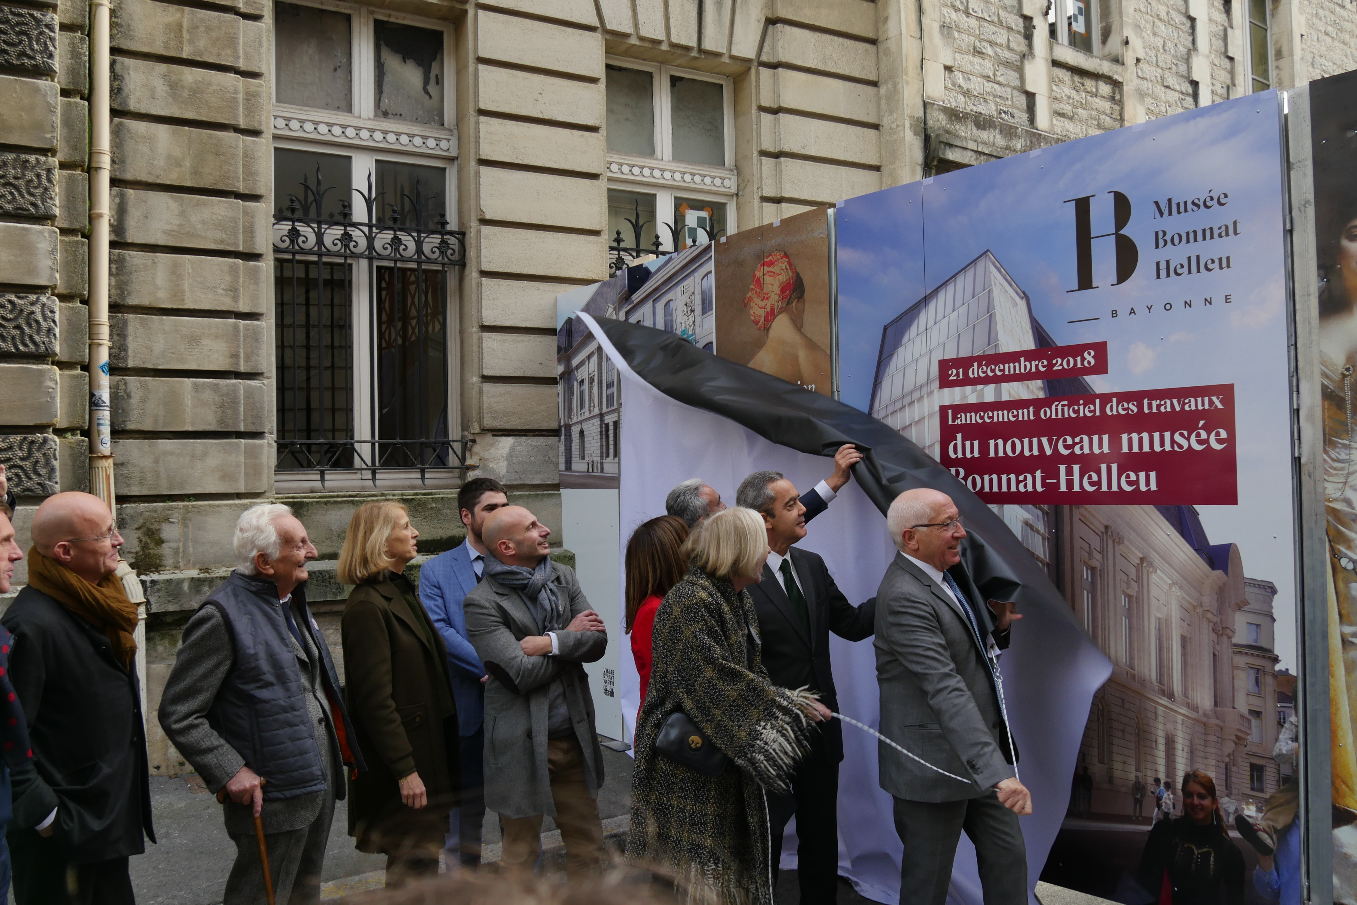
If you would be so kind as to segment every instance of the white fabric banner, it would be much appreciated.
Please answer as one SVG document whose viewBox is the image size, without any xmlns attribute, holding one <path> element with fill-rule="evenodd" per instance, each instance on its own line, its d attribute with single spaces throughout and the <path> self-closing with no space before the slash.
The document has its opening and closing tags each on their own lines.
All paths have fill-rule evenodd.
<svg viewBox="0 0 1357 905">
<path fill-rule="evenodd" d="M 591 317 L 580 314 L 618 369 L 622 387 L 619 544 L 623 545 L 638 524 L 663 512 L 667 490 L 686 479 L 698 476 L 718 490 L 728 505 L 733 505 L 735 490 L 745 475 L 760 468 L 782 471 L 803 493 L 832 471 L 832 460 L 779 446 L 727 419 L 670 399 L 635 374 Z M 1111 667 L 1072 619 L 1030 612 L 1015 626 L 1013 643 L 1002 662 L 1008 708 L 1020 756 L 1019 775 L 1033 794 L 1034 814 L 1021 821 L 1027 848 L 1029 881 L 1034 886 L 1065 813 L 1077 753 L 1094 691 L 1106 679 Z M 856 727 L 845 725 L 839 796 L 840 870 L 864 896 L 880 902 L 898 902 L 902 845 L 894 828 L 891 797 L 878 786 L 877 740 Z M 884 517 L 852 481 L 811 525 L 801 546 L 822 555 L 840 589 L 854 605 L 873 597 L 894 550 L 886 535 Z M 872 639 L 854 643 L 831 636 L 832 662 L 842 713 L 875 728 L 879 727 L 879 702 Z M 982 900 L 973 849 L 963 835 L 954 867 L 949 903 L 980 905 Z M 619 646 L 617 687 L 629 740 L 633 732 L 640 690 L 628 646 Z M 795 834 L 789 826 L 784 845 L 783 868 L 795 868 Z M 627 638 L 618 624 L 613 637 Z"/>
</svg>

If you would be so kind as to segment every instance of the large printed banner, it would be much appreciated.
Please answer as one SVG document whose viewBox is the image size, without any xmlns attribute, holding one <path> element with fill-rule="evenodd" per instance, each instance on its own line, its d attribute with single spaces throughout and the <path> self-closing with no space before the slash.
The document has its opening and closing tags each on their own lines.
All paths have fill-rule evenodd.
<svg viewBox="0 0 1357 905">
<path fill-rule="evenodd" d="M 1022 780 L 1033 791 L 1035 813 L 1022 821 L 1031 878 L 1134 904 L 1157 900 L 1160 880 L 1141 865 L 1152 824 L 1184 818 L 1182 785 L 1189 772 L 1207 776 L 1229 827 L 1237 816 L 1262 827 L 1269 802 L 1294 783 L 1294 762 L 1281 755 L 1296 695 L 1296 587 L 1280 98 L 1269 92 L 849 200 L 787 221 L 641 265 L 559 299 L 563 514 L 587 594 L 616 630 L 607 661 L 591 667 L 601 725 L 628 739 L 636 712 L 636 675 L 621 626 L 621 550 L 637 523 L 662 511 L 665 492 L 682 479 L 699 476 L 729 499 L 744 473 L 776 467 L 805 489 L 827 473 L 833 445 L 848 439 L 868 452 L 868 461 L 807 537 L 854 603 L 872 593 L 889 558 L 880 510 L 896 493 L 916 485 L 942 487 L 958 501 L 982 561 L 1015 577 L 1000 582 L 1027 610 L 1002 661 Z M 876 784 L 876 743 L 846 729 L 840 793 L 841 873 L 874 900 L 896 901 L 900 860 L 910 855 L 894 833 L 890 799 Z M 834 669 L 844 707 L 874 725 L 878 698 L 871 642 L 833 641 Z M 974 850 L 963 839 L 952 876 L 952 902 L 980 903 Z M 1221 879 L 1241 894 L 1270 868 L 1230 829 L 1246 873 Z M 840 403 L 824 398 L 828 360 Z M 789 831 L 782 866 L 795 867 L 794 835 Z M 834 265 L 822 276 L 816 260 L 826 244 Z M 786 341 L 805 355 L 775 355 Z"/>
<path fill-rule="evenodd" d="M 1183 779 L 1190 770 L 1209 776 L 1226 818 L 1258 819 L 1295 768 L 1273 752 L 1295 704 L 1295 587 L 1281 112 L 1276 93 L 1265 93 L 846 201 L 836 211 L 841 395 L 925 448 L 998 513 L 1055 580 L 1073 614 L 1115 668 L 1087 711 L 1066 715 L 1083 733 L 1060 794 L 1036 799 L 1035 808 L 1066 812 L 1040 874 L 1048 882 L 1127 902 L 1154 901 L 1159 881 L 1141 861 L 1151 823 L 1183 815 Z M 1062 656 L 1021 625 L 1009 656 Z M 1255 849 L 1232 837 L 1250 875 L 1259 862 Z M 1242 892 L 1251 876 L 1221 878 Z"/>
</svg>

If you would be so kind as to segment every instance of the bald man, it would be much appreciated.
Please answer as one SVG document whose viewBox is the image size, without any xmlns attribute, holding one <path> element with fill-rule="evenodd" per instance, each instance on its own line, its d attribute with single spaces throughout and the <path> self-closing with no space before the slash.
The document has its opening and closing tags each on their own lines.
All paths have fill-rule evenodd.
<svg viewBox="0 0 1357 905">
<path fill-rule="evenodd" d="M 542 816 L 551 815 L 560 829 L 567 849 L 567 866 L 572 875 L 602 866 L 603 836 L 596 798 L 603 783 L 602 757 L 595 730 L 595 717 L 584 663 L 600 660 L 608 641 L 602 619 L 590 608 L 573 571 L 550 560 L 549 529 L 524 507 L 507 506 L 494 511 L 485 521 L 481 535 L 487 549 L 482 580 L 464 599 L 469 637 L 491 678 L 485 689 L 485 805 L 500 814 L 503 842 L 501 865 L 510 870 L 530 870 L 539 853 Z"/>
<path fill-rule="evenodd" d="M 879 784 L 894 797 L 894 820 L 903 845 L 900 903 L 943 905 L 947 897 L 956 846 L 963 828 L 975 846 L 985 905 L 1027 905 L 1028 893 L 1025 846 L 1017 817 L 1032 813 L 1031 795 L 1016 776 L 1016 761 L 997 663 L 1000 648 L 1007 648 L 1011 623 L 1018 618 L 1011 604 L 983 600 L 961 562 L 961 545 L 967 536 L 958 509 L 947 495 L 931 489 L 915 489 L 897 496 L 887 512 L 887 530 L 898 551 L 878 588 L 874 642 L 880 688 L 880 731 L 950 777 L 904 757 L 884 743 L 879 745 Z"/>
<path fill-rule="evenodd" d="M 90 494 L 71 492 L 49 497 L 33 516 L 28 582 L 0 621 L 14 636 L 10 673 L 25 715 L 35 756 L 36 778 L 24 788 L 16 788 L 15 819 L 8 836 L 15 864 L 14 889 L 17 905 L 116 905 L 135 902 L 128 870 L 129 857 L 143 852 L 146 836 L 154 841 L 139 686 L 135 667 L 137 611 L 115 573 L 123 540 L 105 503 Z"/>
</svg>

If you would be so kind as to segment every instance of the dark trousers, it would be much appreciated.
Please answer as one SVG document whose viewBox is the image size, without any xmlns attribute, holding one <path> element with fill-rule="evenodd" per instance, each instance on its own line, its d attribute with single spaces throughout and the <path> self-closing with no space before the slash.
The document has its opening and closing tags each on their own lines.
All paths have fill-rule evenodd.
<svg viewBox="0 0 1357 905">
<path fill-rule="evenodd" d="M 999 803 L 996 793 L 992 791 L 978 798 L 938 803 L 894 799 L 894 819 L 897 831 L 904 845 L 901 874 L 900 905 L 945 905 L 956 848 L 963 829 L 975 846 L 984 905 L 1027 905 L 1027 874 L 1025 848 L 1017 816 Z"/>
<path fill-rule="evenodd" d="M 482 853 L 483 825 L 485 814 L 483 754 L 484 742 L 484 727 L 472 734 L 461 737 L 459 748 L 459 789 L 458 806 L 450 813 L 449 828 L 445 846 L 449 854 L 456 853 L 462 866 L 480 866 Z"/>
<path fill-rule="evenodd" d="M 771 863 L 776 871 L 783 843 L 783 833 L 788 820 L 795 815 L 798 844 L 798 877 L 801 905 L 832 905 L 836 901 L 838 870 L 837 796 L 839 764 L 826 756 L 823 740 L 817 736 L 808 755 L 799 764 L 793 777 L 791 795 L 768 794 L 768 801 L 771 835 Z"/>
<path fill-rule="evenodd" d="M 17 905 L 136 905 L 130 878 L 127 857 L 82 864 L 70 863 L 61 845 L 53 839 L 40 837 L 34 830 L 24 829 L 10 832 L 9 845 L 15 867 L 13 889 Z"/>
</svg>

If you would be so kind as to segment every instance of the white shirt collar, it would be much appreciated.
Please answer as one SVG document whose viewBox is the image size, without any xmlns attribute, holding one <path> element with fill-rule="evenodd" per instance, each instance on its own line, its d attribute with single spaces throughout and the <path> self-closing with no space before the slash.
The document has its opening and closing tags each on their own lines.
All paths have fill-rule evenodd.
<svg viewBox="0 0 1357 905">
<path fill-rule="evenodd" d="M 925 573 L 929 577 L 940 587 L 951 596 L 951 592 L 944 579 L 944 573 L 932 565 L 916 558 L 902 551 L 897 551 L 899 555 L 912 563 Z"/>
<path fill-rule="evenodd" d="M 770 550 L 767 559 L 767 566 L 775 575 L 779 575 L 779 571 L 782 561 L 790 556 L 790 546 L 786 555 L 780 554 Z"/>
</svg>

